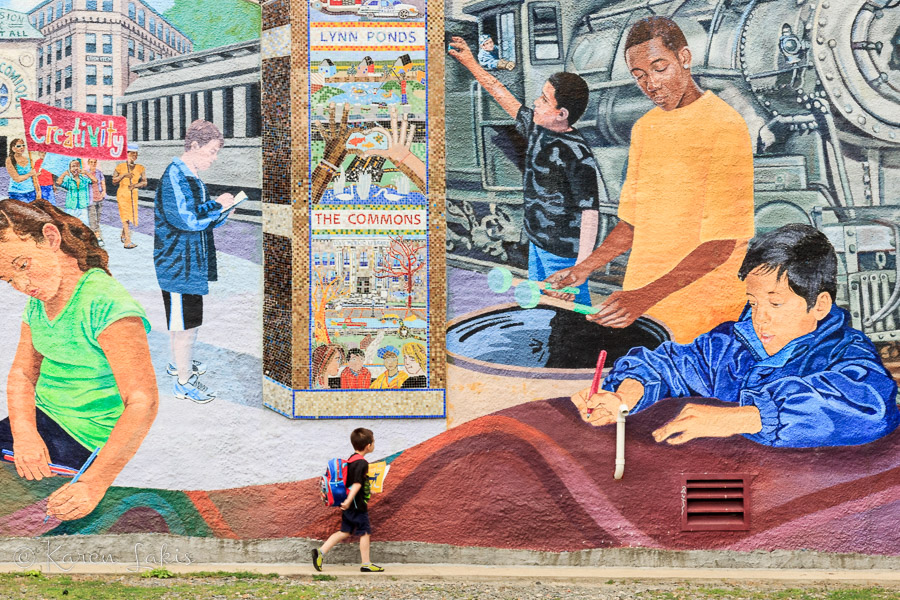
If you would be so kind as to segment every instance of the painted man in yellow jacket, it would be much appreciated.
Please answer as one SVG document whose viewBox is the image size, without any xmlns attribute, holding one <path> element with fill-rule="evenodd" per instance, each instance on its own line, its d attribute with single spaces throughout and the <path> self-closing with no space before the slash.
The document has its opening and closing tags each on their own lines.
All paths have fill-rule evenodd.
<svg viewBox="0 0 900 600">
<path fill-rule="evenodd" d="M 753 156 L 750 136 L 745 122 L 736 111 L 710 91 L 700 90 L 690 73 L 691 54 L 684 34 L 671 19 L 655 16 L 636 21 L 626 38 L 625 58 L 639 88 L 657 105 L 633 126 L 626 178 L 620 197 L 618 213 L 620 221 L 591 256 L 574 267 L 557 272 L 548 279 L 556 288 L 582 284 L 590 274 L 626 251 L 631 250 L 622 290 L 611 295 L 590 320 L 609 327 L 627 327 L 644 313 L 661 321 L 670 329 L 676 342 L 686 343 L 723 322 L 737 319 L 747 299 L 737 274 L 749 239 L 753 237 Z"/>
</svg>

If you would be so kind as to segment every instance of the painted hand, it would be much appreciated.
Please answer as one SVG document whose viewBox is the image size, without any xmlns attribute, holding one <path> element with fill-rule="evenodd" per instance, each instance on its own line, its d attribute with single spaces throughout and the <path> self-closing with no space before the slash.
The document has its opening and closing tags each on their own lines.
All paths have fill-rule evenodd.
<svg viewBox="0 0 900 600">
<path fill-rule="evenodd" d="M 548 277 L 544 282 L 551 284 L 554 288 L 577 287 L 583 284 L 591 274 L 591 271 L 577 264 L 575 266 L 555 272 Z M 574 301 L 576 295 L 557 292 L 553 292 L 549 290 L 544 290 L 547 295 L 569 301 Z"/>
<path fill-rule="evenodd" d="M 345 510 L 349 509 L 351 503 L 349 498 L 345 500 L 340 504 L 340 506 L 341 510 Z"/>
<path fill-rule="evenodd" d="M 477 62 L 472 52 L 466 42 L 460 36 L 453 36 L 449 45 L 450 49 L 449 54 L 464 65 L 474 64 Z"/>
<path fill-rule="evenodd" d="M 82 478 L 74 484 L 66 484 L 51 495 L 48 500 L 47 513 L 63 521 L 79 519 L 91 513 L 104 496 L 109 486 Z"/>
<path fill-rule="evenodd" d="M 382 127 L 376 127 L 369 129 L 366 133 L 377 131 L 385 135 L 388 141 L 388 146 L 387 150 L 373 149 L 365 152 L 363 156 L 375 155 L 385 158 L 398 165 L 411 154 L 410 148 L 416 131 L 416 124 L 408 124 L 408 116 L 404 112 L 398 128 L 397 105 L 391 105 L 390 109 L 391 131 L 389 132 Z"/>
<path fill-rule="evenodd" d="M 625 401 L 619 394 L 602 390 L 590 397 L 590 388 L 585 388 L 572 396 L 571 400 L 578 410 L 583 420 L 593 426 L 602 426 L 616 422 L 619 406 Z"/>
<path fill-rule="evenodd" d="M 728 407 L 687 404 L 675 418 L 652 433 L 655 441 L 678 445 L 698 438 L 709 437 L 723 438 L 738 434 L 759 432 L 762 427 L 758 409 L 753 406 L 740 406 Z"/>
<path fill-rule="evenodd" d="M 599 307 L 599 311 L 595 314 L 587 316 L 587 319 L 603 326 L 614 328 L 624 328 L 629 326 L 655 304 L 656 300 L 641 290 L 615 292 Z"/>
<path fill-rule="evenodd" d="M 29 480 L 40 480 L 44 478 L 54 476 L 49 466 L 50 458 L 48 448 L 36 430 L 33 435 L 23 439 L 21 435 L 14 439 L 13 450 L 15 459 L 14 463 L 19 476 Z"/>
<path fill-rule="evenodd" d="M 228 193 L 224 193 L 217 197 L 216 201 L 223 206 L 222 211 L 227 210 L 232 207 L 235 203 L 235 198 L 232 194 Z"/>
</svg>

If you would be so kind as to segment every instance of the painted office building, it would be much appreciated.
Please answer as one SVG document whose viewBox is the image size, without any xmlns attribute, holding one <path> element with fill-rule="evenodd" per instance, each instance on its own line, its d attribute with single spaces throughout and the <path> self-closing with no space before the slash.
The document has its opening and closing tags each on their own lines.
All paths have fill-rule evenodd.
<svg viewBox="0 0 900 600">
<path fill-rule="evenodd" d="M 153 8 L 139 0 L 46 0 L 28 12 L 31 23 L 43 33 L 45 40 L 37 49 L 37 101 L 63 108 L 114 115 L 114 104 L 136 76 L 131 70 L 137 65 L 191 52 L 192 41 Z"/>
</svg>

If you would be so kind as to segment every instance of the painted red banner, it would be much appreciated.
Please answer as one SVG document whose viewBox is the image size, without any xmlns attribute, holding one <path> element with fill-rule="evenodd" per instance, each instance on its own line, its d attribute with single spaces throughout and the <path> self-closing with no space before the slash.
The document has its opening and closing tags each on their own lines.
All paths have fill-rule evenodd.
<svg viewBox="0 0 900 600">
<path fill-rule="evenodd" d="M 83 158 L 92 158 L 100 160 L 125 159 L 127 154 L 127 122 L 125 117 L 79 112 L 57 108 L 33 101 L 23 99 L 20 101 L 26 135 L 26 142 L 29 151 L 42 151 Z"/>
</svg>

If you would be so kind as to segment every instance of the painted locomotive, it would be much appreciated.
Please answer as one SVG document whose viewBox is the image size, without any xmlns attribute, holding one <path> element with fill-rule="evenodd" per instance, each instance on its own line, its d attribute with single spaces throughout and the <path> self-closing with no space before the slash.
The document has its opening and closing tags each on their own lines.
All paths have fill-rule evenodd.
<svg viewBox="0 0 900 600">
<path fill-rule="evenodd" d="M 594 150 L 610 200 L 602 210 L 600 238 L 615 224 L 616 203 L 622 182 L 632 124 L 653 105 L 638 90 L 625 64 L 622 48 L 630 24 L 653 13 L 671 17 L 682 27 L 694 55 L 693 72 L 701 87 L 714 91 L 743 115 L 755 142 L 755 194 L 757 231 L 768 230 L 790 222 L 811 222 L 826 232 L 844 259 L 838 302 L 851 310 L 855 325 L 878 342 L 900 341 L 900 288 L 897 284 L 900 202 L 896 192 L 900 183 L 900 1 L 891 0 L 621 0 L 580 3 L 549 0 L 484 0 L 473 3 L 448 4 L 447 35 L 461 35 L 473 47 L 481 34 L 496 40 L 500 57 L 515 63 L 515 69 L 493 73 L 518 97 L 530 103 L 550 74 L 566 69 L 587 79 L 591 92 L 588 109 L 577 125 Z M 452 58 L 447 63 L 447 136 L 448 258 L 453 265 L 482 270 L 499 263 L 525 270 L 527 254 L 521 227 L 521 167 L 525 146 L 507 115 Z M 620 285 L 624 262 L 617 262 L 591 282 L 596 290 L 609 293 Z"/>
</svg>

